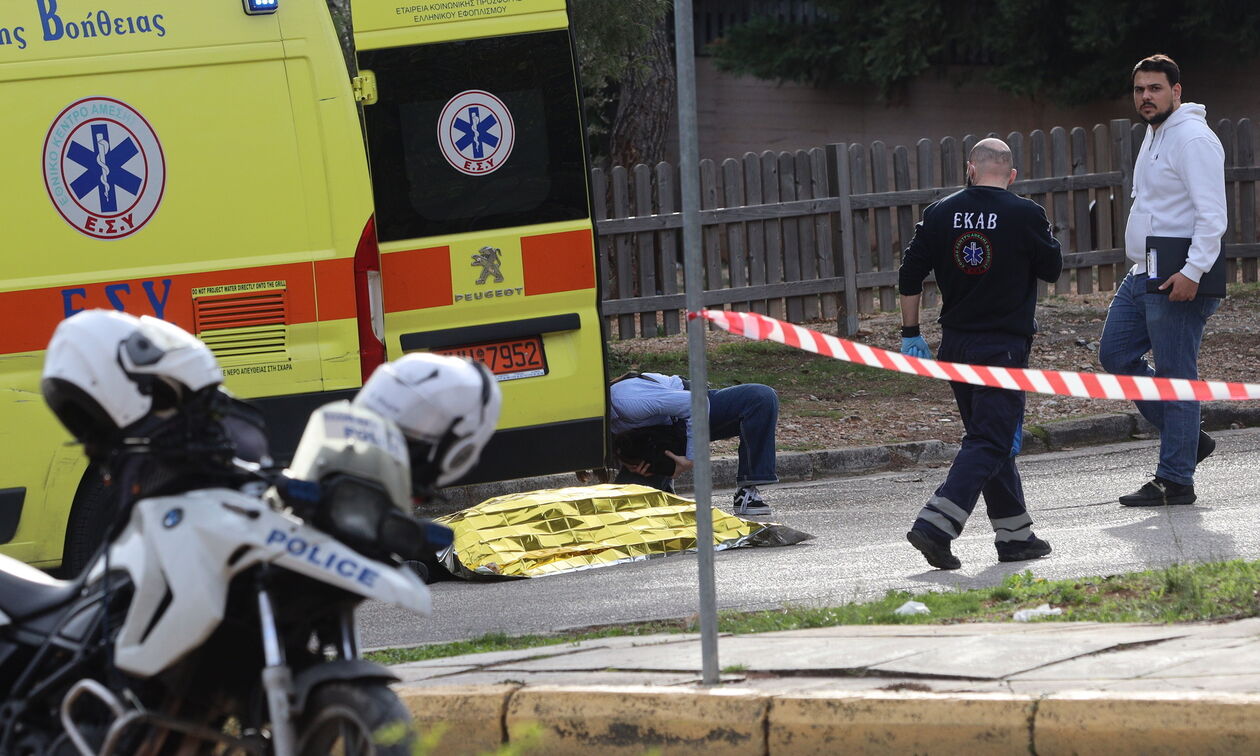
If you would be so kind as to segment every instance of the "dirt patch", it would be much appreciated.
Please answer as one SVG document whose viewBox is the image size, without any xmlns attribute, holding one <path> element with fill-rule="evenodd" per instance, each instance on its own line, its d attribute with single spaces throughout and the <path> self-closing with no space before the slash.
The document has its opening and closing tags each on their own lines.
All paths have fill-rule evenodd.
<svg viewBox="0 0 1260 756">
<path fill-rule="evenodd" d="M 780 451 L 863 446 L 934 439 L 956 442 L 963 432 L 948 384 L 944 381 L 910 378 L 885 385 L 839 378 L 824 392 L 816 382 L 798 381 L 800 371 L 811 371 L 811 361 L 828 359 L 810 356 L 805 360 L 784 360 L 780 371 L 764 370 L 760 382 L 770 383 L 779 391 L 782 405 L 777 441 Z M 1103 373 L 1098 363 L 1098 349 L 1110 293 L 1085 295 L 1055 295 L 1044 298 L 1037 309 L 1039 332 L 1034 341 L 1030 367 Z M 1208 323 L 1200 352 L 1199 373 L 1203 379 L 1260 383 L 1260 284 L 1237 284 Z M 641 370 L 661 370 L 653 364 L 653 354 L 672 366 L 661 372 L 686 371 L 677 361 L 687 350 L 686 335 L 609 342 L 610 357 Z M 1069 418 L 1132 410 L 1131 402 L 1029 394 L 1026 421 L 1030 425 Z M 855 341 L 895 351 L 900 349 L 900 313 L 891 312 L 862 317 Z M 938 309 L 925 309 L 922 315 L 924 336 L 934 348 L 939 342 Z M 709 331 L 706 342 L 711 353 L 718 354 L 721 346 L 748 340 L 719 331 Z M 834 320 L 804 324 L 824 333 L 837 333 Z M 714 386 L 729 385 L 732 381 L 723 382 L 724 366 L 711 368 Z M 734 441 L 715 443 L 714 453 L 733 454 Z"/>
</svg>

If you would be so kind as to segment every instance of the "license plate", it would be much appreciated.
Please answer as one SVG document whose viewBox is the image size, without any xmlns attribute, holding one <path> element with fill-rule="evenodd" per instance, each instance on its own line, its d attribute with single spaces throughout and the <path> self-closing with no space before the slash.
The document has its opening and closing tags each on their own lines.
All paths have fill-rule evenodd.
<svg viewBox="0 0 1260 756">
<path fill-rule="evenodd" d="M 480 361 L 487 365 L 498 381 L 503 381 L 542 376 L 547 373 L 547 369 L 541 336 L 533 336 L 523 338 L 466 346 L 454 347 L 432 350 L 439 354 L 452 355 Z"/>
</svg>

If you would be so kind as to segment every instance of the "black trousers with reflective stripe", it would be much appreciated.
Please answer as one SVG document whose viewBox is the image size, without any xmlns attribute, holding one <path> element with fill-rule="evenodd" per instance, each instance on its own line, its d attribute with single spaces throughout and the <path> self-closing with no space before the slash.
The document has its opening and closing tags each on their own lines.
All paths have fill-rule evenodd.
<svg viewBox="0 0 1260 756">
<path fill-rule="evenodd" d="M 936 507 L 952 522 L 962 517 L 951 537 L 957 537 L 982 493 L 999 540 L 1009 540 L 1003 534 L 1018 533 L 1021 541 L 1030 534 L 1023 490 L 1015 459 L 1022 430 L 1025 401 L 1025 392 L 950 382 L 966 433 L 945 481 L 935 492 L 935 497 L 948 500 L 956 509 L 943 505 Z M 1027 367 L 1032 337 L 996 332 L 972 332 L 944 329 L 937 356 L 940 360 L 970 364 L 1007 367 Z"/>
</svg>

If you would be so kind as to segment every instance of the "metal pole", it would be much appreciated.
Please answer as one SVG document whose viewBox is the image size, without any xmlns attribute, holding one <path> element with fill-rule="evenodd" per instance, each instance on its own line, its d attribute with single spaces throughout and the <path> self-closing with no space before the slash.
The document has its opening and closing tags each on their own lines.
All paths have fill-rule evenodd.
<svg viewBox="0 0 1260 756">
<path fill-rule="evenodd" d="M 692 432 L 694 455 L 694 494 L 696 503 L 697 545 L 699 573 L 699 608 L 702 660 L 702 682 L 708 686 L 719 682 L 716 603 L 711 496 L 712 485 L 709 449 L 709 427 L 704 320 L 688 318 L 688 339 L 692 411 Z M 685 269 L 686 307 L 689 313 L 699 312 L 703 307 L 703 271 L 701 229 L 699 219 L 699 184 L 693 20 L 691 0 L 675 0 L 675 19 L 681 188 Z"/>
</svg>

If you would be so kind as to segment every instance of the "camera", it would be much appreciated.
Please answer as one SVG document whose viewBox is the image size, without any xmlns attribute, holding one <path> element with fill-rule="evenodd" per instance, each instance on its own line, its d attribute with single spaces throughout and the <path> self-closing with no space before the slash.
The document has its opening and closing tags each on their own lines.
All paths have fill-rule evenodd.
<svg viewBox="0 0 1260 756">
<path fill-rule="evenodd" d="M 652 475 L 673 476 L 677 463 L 664 452 L 669 451 L 678 456 L 684 456 L 686 451 L 686 427 L 684 422 L 680 421 L 670 425 L 658 425 L 632 429 L 615 435 L 613 439 L 613 451 L 618 460 L 626 466 L 636 466 L 645 461 Z"/>
</svg>

